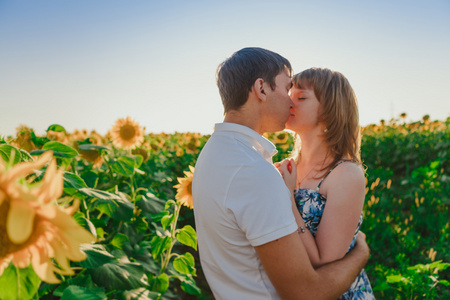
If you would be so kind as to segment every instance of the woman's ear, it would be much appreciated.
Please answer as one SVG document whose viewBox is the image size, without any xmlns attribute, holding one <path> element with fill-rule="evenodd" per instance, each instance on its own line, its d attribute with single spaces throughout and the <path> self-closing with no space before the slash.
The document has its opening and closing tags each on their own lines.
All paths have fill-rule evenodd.
<svg viewBox="0 0 450 300">
<path fill-rule="evenodd" d="M 255 81 L 252 88 L 254 92 L 258 99 L 259 99 L 262 101 L 266 101 L 265 82 L 262 78 L 259 78 L 255 80 Z"/>
</svg>

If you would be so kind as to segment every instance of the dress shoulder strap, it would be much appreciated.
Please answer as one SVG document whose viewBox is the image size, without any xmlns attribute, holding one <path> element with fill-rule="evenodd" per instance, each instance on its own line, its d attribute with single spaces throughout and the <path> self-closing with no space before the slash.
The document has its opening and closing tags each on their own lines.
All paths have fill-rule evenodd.
<svg viewBox="0 0 450 300">
<path fill-rule="evenodd" d="M 321 180 L 318 185 L 316 189 L 318 192 L 320 189 L 320 187 L 325 178 L 339 165 L 342 163 L 347 162 L 357 162 L 353 159 L 345 159 L 347 160 L 342 160 L 339 162 L 329 170 Z"/>
</svg>

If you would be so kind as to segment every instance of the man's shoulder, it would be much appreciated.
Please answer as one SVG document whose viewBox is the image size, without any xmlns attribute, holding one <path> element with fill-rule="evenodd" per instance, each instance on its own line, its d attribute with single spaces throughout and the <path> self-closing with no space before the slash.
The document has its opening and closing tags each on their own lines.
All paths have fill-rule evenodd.
<svg viewBox="0 0 450 300">
<path fill-rule="evenodd" d="M 218 132 L 213 134 L 204 147 L 201 152 L 201 156 L 202 155 L 214 156 L 219 158 L 223 161 L 228 159 L 234 162 L 238 162 L 241 161 L 249 163 L 259 159 L 261 156 L 257 149 L 253 147 L 251 142 L 244 139 L 238 134 L 234 134 L 229 132 Z"/>
<path fill-rule="evenodd" d="M 222 134 L 221 132 L 213 134 L 210 139 L 201 152 L 196 165 L 196 169 L 203 179 L 209 181 L 218 179 L 222 182 L 228 182 L 227 187 L 235 186 L 259 184 L 262 182 L 270 182 L 269 185 L 277 185 L 284 184 L 278 171 L 270 162 L 265 159 L 260 151 L 250 142 L 240 139 L 240 135 L 228 134 L 230 133 Z"/>
</svg>

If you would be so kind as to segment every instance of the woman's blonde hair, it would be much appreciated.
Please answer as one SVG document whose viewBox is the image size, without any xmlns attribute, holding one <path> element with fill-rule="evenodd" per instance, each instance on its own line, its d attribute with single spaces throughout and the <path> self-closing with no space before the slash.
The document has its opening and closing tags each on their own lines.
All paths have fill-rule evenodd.
<svg viewBox="0 0 450 300">
<path fill-rule="evenodd" d="M 323 171 L 331 169 L 335 165 L 344 157 L 348 157 L 353 160 L 361 164 L 360 149 L 361 138 L 358 108 L 356 96 L 349 82 L 341 73 L 325 68 L 311 68 L 294 75 L 293 80 L 293 86 L 302 89 L 309 89 L 313 91 L 320 104 L 318 121 L 326 128 L 323 134 L 324 142 L 326 143 L 328 150 L 327 156 L 331 155 L 333 161 L 329 164 L 323 167 Z M 299 136 L 296 136 L 296 140 L 292 155 L 297 162 L 301 154 L 301 142 Z"/>
</svg>

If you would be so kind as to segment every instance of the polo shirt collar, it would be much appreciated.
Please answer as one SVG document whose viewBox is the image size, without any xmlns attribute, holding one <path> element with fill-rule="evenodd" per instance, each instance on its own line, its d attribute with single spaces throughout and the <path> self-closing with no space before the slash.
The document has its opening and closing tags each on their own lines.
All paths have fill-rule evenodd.
<svg viewBox="0 0 450 300">
<path fill-rule="evenodd" d="M 246 137 L 249 142 L 261 153 L 264 158 L 270 162 L 272 162 L 272 157 L 278 152 L 275 147 L 273 143 L 255 131 L 250 128 L 246 126 L 234 123 L 224 122 L 215 124 L 215 132 L 234 132 Z"/>
</svg>

